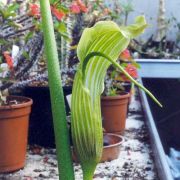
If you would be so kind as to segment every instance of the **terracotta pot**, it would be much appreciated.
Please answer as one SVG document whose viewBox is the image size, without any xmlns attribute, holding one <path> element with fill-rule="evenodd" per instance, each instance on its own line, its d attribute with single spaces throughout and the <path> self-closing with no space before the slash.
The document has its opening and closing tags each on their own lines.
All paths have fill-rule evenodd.
<svg viewBox="0 0 180 180">
<path fill-rule="evenodd" d="M 16 105 L 0 106 L 0 173 L 14 171 L 24 167 L 25 163 L 26 150 L 27 146 L 28 126 L 29 115 L 31 111 L 32 100 L 28 98 L 19 96 L 9 96 L 8 99 L 13 100 L 17 100 L 19 103 Z"/>
<path fill-rule="evenodd" d="M 104 145 L 103 150 L 102 157 L 100 162 L 111 161 L 117 159 L 119 157 L 121 144 L 123 143 L 123 137 L 119 135 L 116 134 L 106 133 L 104 135 Z M 74 151 L 73 152 L 73 161 L 75 162 L 79 162 L 77 157 Z"/>
<path fill-rule="evenodd" d="M 110 161 L 118 158 L 119 157 L 121 144 L 123 143 L 123 137 L 119 135 L 115 134 L 107 133 L 105 134 L 104 135 L 104 144 L 103 153 L 102 155 L 101 162 L 108 161 Z"/>
<path fill-rule="evenodd" d="M 103 126 L 106 132 L 109 133 L 114 133 L 121 134 L 124 132 L 126 120 L 128 107 L 129 97 L 130 97 L 129 93 L 126 93 L 126 94 L 115 96 L 107 96 L 101 97 L 101 108 L 103 120 Z"/>
</svg>

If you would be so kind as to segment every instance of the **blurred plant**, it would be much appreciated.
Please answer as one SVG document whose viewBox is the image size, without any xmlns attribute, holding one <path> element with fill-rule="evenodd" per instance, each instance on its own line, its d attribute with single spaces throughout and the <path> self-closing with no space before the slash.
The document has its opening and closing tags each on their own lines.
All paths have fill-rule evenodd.
<svg viewBox="0 0 180 180">
<path fill-rule="evenodd" d="M 126 2 L 124 1 L 115 1 L 115 8 L 118 9 L 114 12 L 117 12 L 116 16 L 117 22 L 121 23 L 119 24 L 127 25 L 129 14 L 134 11 L 132 0 L 127 0 Z M 116 11 L 118 10 L 119 8 L 119 11 Z"/>
<path fill-rule="evenodd" d="M 11 3 L 10 5 L 6 5 L 2 2 L 0 2 L 0 22 L 4 22 L 6 20 L 10 20 L 10 18 L 15 17 L 18 9 L 19 9 L 19 4 L 15 2 Z M 13 22 L 12 20 L 11 22 Z"/>
<path fill-rule="evenodd" d="M 42 76 L 42 82 L 45 78 L 47 81 L 47 76 L 46 61 L 44 61 L 43 52 L 43 47 L 41 30 L 40 11 L 39 1 L 33 0 L 26 3 L 26 8 L 25 15 L 16 16 L 18 11 L 19 5 L 15 2 L 10 3 L 12 4 L 5 5 L 1 3 L 0 10 L 1 14 L 0 15 L 0 26 L 0 64 L 3 63 L 7 64 L 6 60 L 3 53 L 7 51 L 10 57 L 12 53 L 12 44 L 19 46 L 19 53 L 17 57 L 13 58 L 14 70 L 15 71 L 14 76 L 15 81 L 11 82 L 4 81 L 0 84 L 0 88 L 2 89 L 10 87 L 17 87 L 18 85 L 21 87 L 31 82 L 32 80 L 39 81 Z M 62 54 L 69 52 L 68 47 L 64 53 L 64 46 L 70 43 L 71 33 L 69 29 L 69 24 L 68 24 L 70 16 L 78 16 L 77 12 L 74 12 L 73 9 L 75 5 L 80 9 L 80 14 L 84 13 L 88 10 L 83 2 L 79 0 L 71 2 L 72 1 L 68 1 L 51 0 L 51 11 L 53 15 L 53 19 L 56 36 L 58 44 L 59 58 L 63 72 L 63 85 L 71 84 L 73 78 L 71 75 L 75 70 L 75 66 L 71 68 L 62 65 L 64 64 L 68 64 L 66 61 L 70 59 L 63 58 Z M 4 78 L 11 78 L 11 73 L 8 69 L 6 75 Z M 37 41 L 39 40 L 37 47 L 33 41 Z M 43 73 L 41 66 L 43 63 Z M 35 70 L 35 72 L 31 72 Z"/>
<path fill-rule="evenodd" d="M 122 13 L 123 13 L 125 18 L 124 19 L 124 25 L 127 25 L 128 17 L 130 13 L 134 11 L 133 7 L 132 0 L 130 0 L 126 3 L 128 4 L 122 4 L 123 9 Z"/>
<path fill-rule="evenodd" d="M 176 43 L 179 49 L 180 48 L 180 23 L 175 16 L 172 16 L 172 20 L 175 24 L 174 27 L 177 28 L 177 34 L 176 34 Z M 180 50 L 180 49 L 179 50 Z"/>
<path fill-rule="evenodd" d="M 165 0 L 159 0 L 159 7 L 158 14 L 158 18 L 157 20 L 158 24 L 157 24 L 158 26 L 156 34 L 155 41 L 160 42 L 161 42 L 162 39 L 166 36 L 167 28 L 167 23 L 165 15 Z"/>
<path fill-rule="evenodd" d="M 115 1 L 110 1 L 106 2 L 107 6 L 107 7 L 109 10 L 112 20 L 113 20 L 120 25 L 127 25 L 129 14 L 134 11 L 132 0 L 127 0 L 125 1 L 119 0 Z"/>
</svg>

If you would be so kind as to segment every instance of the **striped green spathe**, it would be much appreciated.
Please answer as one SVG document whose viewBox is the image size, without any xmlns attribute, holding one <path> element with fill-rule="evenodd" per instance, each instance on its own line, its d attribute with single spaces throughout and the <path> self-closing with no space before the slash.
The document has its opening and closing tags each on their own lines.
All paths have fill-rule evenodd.
<svg viewBox="0 0 180 180">
<path fill-rule="evenodd" d="M 75 77 L 73 88 L 72 99 L 71 103 L 72 119 L 72 135 L 73 143 L 74 147 L 82 166 L 83 172 L 83 178 L 86 180 L 91 180 L 97 164 L 100 161 L 102 152 L 103 144 L 103 140 L 102 125 L 100 103 L 100 97 L 104 89 L 104 80 L 107 69 L 111 63 L 118 66 L 115 62 L 122 51 L 126 49 L 131 39 L 137 36 L 142 33 L 147 26 L 145 19 L 142 15 L 136 18 L 135 24 L 125 27 L 121 27 L 117 26 L 114 22 L 110 21 L 104 21 L 96 23 L 94 27 L 85 29 L 79 42 L 77 51 L 78 57 L 80 62 L 78 70 Z M 129 75 L 125 72 L 124 72 L 127 76 Z M 98 54 L 94 53 L 98 51 Z M 88 60 L 88 55 L 90 56 Z M 109 58 L 104 58 L 107 56 Z M 118 67 L 119 69 L 122 67 Z"/>
</svg>

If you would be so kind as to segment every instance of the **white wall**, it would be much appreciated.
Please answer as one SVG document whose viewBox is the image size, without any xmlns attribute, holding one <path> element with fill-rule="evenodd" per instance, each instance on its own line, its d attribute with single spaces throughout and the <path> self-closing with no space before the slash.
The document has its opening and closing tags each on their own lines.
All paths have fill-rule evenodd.
<svg viewBox="0 0 180 180">
<path fill-rule="evenodd" d="M 148 24 L 152 25 L 146 30 L 146 31 L 144 35 L 141 36 L 147 38 L 153 34 L 156 30 L 157 26 L 157 18 L 158 10 L 159 0 L 132 0 L 132 1 L 134 8 L 135 11 L 130 14 L 129 19 L 129 23 L 133 22 L 134 17 L 135 17 L 138 15 L 143 14 L 146 16 Z M 177 18 L 180 23 L 180 0 L 165 0 L 166 12 L 166 18 L 168 19 L 172 18 L 172 15 Z M 171 24 L 171 25 L 168 29 L 168 38 L 173 39 L 175 39 L 177 31 L 177 28 L 173 28 L 173 24 Z M 116 1 L 125 2 L 127 2 L 127 0 L 105 0 L 107 4 L 112 3 Z"/>
</svg>

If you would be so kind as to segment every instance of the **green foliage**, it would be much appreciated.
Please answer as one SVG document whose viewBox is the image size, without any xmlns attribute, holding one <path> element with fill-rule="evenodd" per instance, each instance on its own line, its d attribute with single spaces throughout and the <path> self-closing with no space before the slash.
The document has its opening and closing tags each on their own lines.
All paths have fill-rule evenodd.
<svg viewBox="0 0 180 180">
<path fill-rule="evenodd" d="M 15 2 L 14 2 L 9 5 L 5 7 L 5 5 L 4 4 L 0 4 L 0 16 L 2 16 L 3 20 L 7 20 L 8 18 L 16 16 L 16 12 L 19 8 L 19 4 Z"/>
<path fill-rule="evenodd" d="M 3 68 L 0 67 L 0 73 L 4 72 Z M 1 62 L 0 61 L 0 63 L 1 63 Z"/>
<path fill-rule="evenodd" d="M 54 28 L 56 32 L 57 32 L 67 40 L 69 40 L 70 42 L 70 40 L 67 33 L 67 28 L 65 22 L 58 21 L 54 23 Z"/>
<path fill-rule="evenodd" d="M 109 94 L 107 95 L 112 96 L 116 96 L 117 95 L 116 91 L 117 93 L 117 89 L 115 88 L 111 88 Z"/>
<path fill-rule="evenodd" d="M 128 0 L 127 3 L 121 3 L 123 9 L 123 13 L 126 14 L 127 14 L 134 11 L 133 4 L 132 5 L 132 0 Z"/>
</svg>

